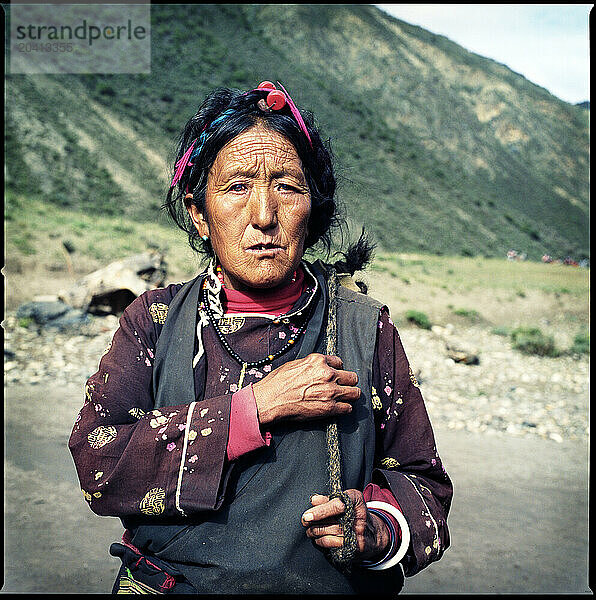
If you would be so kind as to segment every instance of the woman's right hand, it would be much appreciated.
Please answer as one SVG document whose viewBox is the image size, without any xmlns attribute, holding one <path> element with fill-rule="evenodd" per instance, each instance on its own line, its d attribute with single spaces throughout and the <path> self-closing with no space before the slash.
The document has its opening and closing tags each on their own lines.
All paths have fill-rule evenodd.
<svg viewBox="0 0 596 600">
<path fill-rule="evenodd" d="M 340 357 L 313 353 L 301 359 L 290 361 L 277 368 L 252 386 L 257 406 L 259 421 L 262 425 L 283 419 L 296 420 L 310 420 L 349 413 L 352 409 L 351 403 L 360 397 L 361 391 L 356 385 L 359 379 L 355 372 L 342 370 L 343 363 Z"/>
</svg>

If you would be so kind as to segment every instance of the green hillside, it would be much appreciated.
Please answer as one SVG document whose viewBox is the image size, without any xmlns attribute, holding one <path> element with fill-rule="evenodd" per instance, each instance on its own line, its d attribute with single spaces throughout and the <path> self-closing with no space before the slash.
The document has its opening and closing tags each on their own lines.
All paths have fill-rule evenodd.
<svg viewBox="0 0 596 600">
<path fill-rule="evenodd" d="M 172 156 L 179 131 L 207 92 L 220 85 L 249 89 L 265 79 L 282 81 L 300 107 L 314 112 L 335 153 L 340 193 L 353 232 L 365 224 L 383 250 L 503 257 L 511 247 L 537 260 L 541 255 L 589 257 L 589 110 L 563 102 L 500 63 L 470 53 L 448 39 L 399 21 L 368 5 L 153 5 L 151 11 L 152 72 L 148 75 L 7 75 L 5 89 L 6 215 L 9 220 L 33 198 L 88 215 L 121 216 L 123 220 L 167 222 L 160 210 L 171 173 Z"/>
</svg>

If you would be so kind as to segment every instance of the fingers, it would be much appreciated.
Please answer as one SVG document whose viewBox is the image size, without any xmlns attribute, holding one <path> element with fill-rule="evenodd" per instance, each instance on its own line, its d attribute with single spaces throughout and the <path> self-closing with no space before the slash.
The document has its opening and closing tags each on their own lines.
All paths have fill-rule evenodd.
<svg viewBox="0 0 596 600">
<path fill-rule="evenodd" d="M 336 369 L 341 369 L 343 366 L 343 362 L 341 358 L 337 356 L 333 355 L 323 355 L 324 358 L 327 364 L 332 367 Z"/>
<path fill-rule="evenodd" d="M 357 373 L 343 369 L 343 362 L 340 357 L 333 355 L 327 355 L 312 353 L 306 357 L 297 361 L 296 364 L 302 363 L 308 365 L 309 371 L 309 375 L 315 380 L 334 383 L 341 386 L 356 386 L 358 379 Z"/>
<path fill-rule="evenodd" d="M 358 374 L 352 371 L 342 370 L 343 362 L 340 357 L 333 355 L 323 355 L 314 353 L 304 358 L 316 369 L 312 371 L 312 384 L 308 387 L 316 393 L 323 393 L 328 394 L 324 401 L 333 400 L 334 407 L 330 410 L 328 414 L 344 414 L 350 412 L 351 408 L 345 403 L 350 403 L 359 399 L 362 391 L 356 385 L 358 381 Z"/>
<path fill-rule="evenodd" d="M 317 526 L 306 528 L 306 535 L 315 541 L 319 546 L 327 548 L 335 547 L 339 547 L 343 546 L 344 536 L 342 528 L 339 524 L 335 524 L 327 526 Z"/>
<path fill-rule="evenodd" d="M 329 496 L 318 494 L 313 494 L 310 499 L 311 503 L 313 506 L 321 504 L 326 502 L 329 501 Z"/>
<path fill-rule="evenodd" d="M 303 513 L 302 518 L 303 525 L 308 526 L 317 526 L 321 524 L 321 522 L 334 518 L 344 513 L 345 509 L 343 502 L 338 497 L 331 500 L 326 496 L 315 495 L 310 499 L 314 506 Z"/>
<path fill-rule="evenodd" d="M 261 380 L 252 385 L 260 423 L 264 425 L 281 419 L 307 420 L 346 415 L 352 411 L 352 406 L 361 396 L 361 391 L 357 386 L 358 376 L 355 372 L 344 370 L 341 358 L 337 356 L 312 353 L 307 356 L 284 364 L 274 370 Z"/>
<path fill-rule="evenodd" d="M 323 548 L 338 548 L 343 546 L 344 540 L 344 534 L 342 526 L 338 523 L 338 518 L 344 511 L 344 505 L 337 497 L 329 502 L 329 497 L 325 495 L 316 494 L 311 497 L 311 501 L 313 508 L 307 510 L 302 517 L 302 522 L 306 527 L 306 535 L 314 541 L 319 546 Z"/>
<path fill-rule="evenodd" d="M 343 362 L 340 357 L 333 355 L 324 355 L 324 358 L 328 366 L 332 367 L 333 371 L 332 374 L 333 378 L 337 384 L 347 386 L 355 386 L 358 381 L 358 375 L 352 371 L 343 370 Z"/>
<path fill-rule="evenodd" d="M 310 498 L 312 506 L 303 513 L 301 521 L 306 530 L 306 534 L 314 543 L 323 548 L 338 548 L 343 546 L 345 533 L 342 528 L 341 518 L 345 512 L 345 506 L 340 498 L 329 499 L 329 495 L 315 494 Z M 375 558 L 385 553 L 391 540 L 388 529 L 376 516 L 368 512 L 362 491 L 354 489 L 349 489 L 344 492 L 350 497 L 354 504 L 355 514 L 353 529 L 359 554 L 364 558 Z"/>
<path fill-rule="evenodd" d="M 355 386 L 358 382 L 358 376 L 355 372 L 342 370 L 336 370 L 336 383 L 340 385 L 347 386 Z"/>
<path fill-rule="evenodd" d="M 356 387 L 345 386 L 341 386 L 336 391 L 334 399 L 337 404 L 344 402 L 352 403 L 360 398 L 361 392 L 360 388 Z"/>
</svg>

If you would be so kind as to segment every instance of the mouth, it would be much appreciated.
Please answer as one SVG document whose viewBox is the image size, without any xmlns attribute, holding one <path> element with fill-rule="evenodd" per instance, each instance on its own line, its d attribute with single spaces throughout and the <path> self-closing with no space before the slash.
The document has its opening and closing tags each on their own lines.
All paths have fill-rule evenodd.
<svg viewBox="0 0 596 600">
<path fill-rule="evenodd" d="M 283 246 L 270 242 L 266 243 L 261 243 L 255 244 L 247 248 L 248 252 L 255 255 L 264 257 L 269 256 L 274 256 L 284 250 Z"/>
</svg>

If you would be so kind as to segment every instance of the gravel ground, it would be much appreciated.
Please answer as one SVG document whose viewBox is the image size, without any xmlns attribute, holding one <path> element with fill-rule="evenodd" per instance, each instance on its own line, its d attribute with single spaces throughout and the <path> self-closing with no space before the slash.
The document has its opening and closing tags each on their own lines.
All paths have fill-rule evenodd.
<svg viewBox="0 0 596 600">
<path fill-rule="evenodd" d="M 410 326 L 400 329 L 403 344 L 424 396 L 431 421 L 444 429 L 517 436 L 535 436 L 556 441 L 584 439 L 588 434 L 589 380 L 589 356 L 567 356 L 552 358 L 525 355 L 511 348 L 508 338 L 494 334 L 480 327 L 455 327 L 449 324 L 445 327 L 435 327 L 430 331 Z M 60 332 L 54 328 L 33 326 L 27 328 L 19 326 L 15 316 L 9 314 L 3 323 L 5 331 L 5 385 L 24 384 L 40 384 L 50 379 L 58 386 L 79 385 L 82 391 L 86 379 L 96 370 L 100 356 L 107 347 L 118 324 L 116 316 L 93 317 L 89 324 L 69 332 Z M 479 358 L 479 364 L 473 365 L 455 361 L 448 356 L 448 349 L 456 348 Z"/>
<path fill-rule="evenodd" d="M 525 355 L 512 348 L 508 338 L 494 334 L 480 327 L 460 329 L 434 327 L 431 332 L 411 327 L 400 330 L 403 344 L 413 369 L 419 380 L 432 422 L 452 430 L 506 434 L 518 436 L 538 436 L 556 441 L 585 439 L 589 432 L 589 355 L 552 358 Z M 458 364 L 448 357 L 447 346 L 460 348 L 479 357 L 479 365 Z"/>
</svg>

